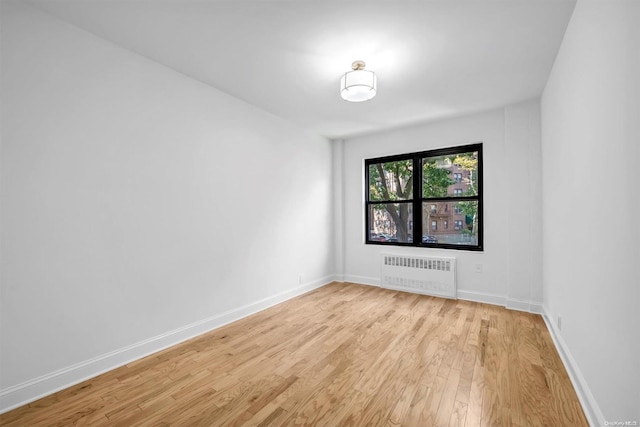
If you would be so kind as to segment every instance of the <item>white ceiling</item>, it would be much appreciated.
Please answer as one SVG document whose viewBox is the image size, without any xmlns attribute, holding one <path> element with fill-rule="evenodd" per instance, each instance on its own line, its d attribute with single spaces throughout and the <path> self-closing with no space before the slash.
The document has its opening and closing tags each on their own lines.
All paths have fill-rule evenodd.
<svg viewBox="0 0 640 427">
<path fill-rule="evenodd" d="M 32 4 L 68 22 L 292 122 L 310 131 L 332 138 L 372 132 L 501 106 L 541 95 L 576 0 L 398 0 L 394 1 L 242 0 L 30 0 Z M 372 101 L 349 104 L 338 96 L 340 78 L 355 59 L 361 59 L 378 75 L 378 95 Z"/>
</svg>

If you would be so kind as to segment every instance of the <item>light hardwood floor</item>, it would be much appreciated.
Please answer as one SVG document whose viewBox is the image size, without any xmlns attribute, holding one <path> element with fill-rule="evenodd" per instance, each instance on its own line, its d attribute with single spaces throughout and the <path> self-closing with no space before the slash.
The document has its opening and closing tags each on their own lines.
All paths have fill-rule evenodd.
<svg viewBox="0 0 640 427">
<path fill-rule="evenodd" d="M 551 426 L 574 427 L 587 425 L 582 409 L 541 317 L 490 305 L 418 295 L 353 284 L 333 283 L 264 311 L 12 411 L 0 416 L 0 426 L 101 426 L 294 426 L 298 425 L 349 426 Z"/>
</svg>

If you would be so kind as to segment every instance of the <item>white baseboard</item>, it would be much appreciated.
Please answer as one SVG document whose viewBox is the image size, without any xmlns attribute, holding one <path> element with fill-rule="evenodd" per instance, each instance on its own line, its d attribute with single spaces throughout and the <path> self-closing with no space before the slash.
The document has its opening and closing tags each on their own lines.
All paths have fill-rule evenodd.
<svg viewBox="0 0 640 427">
<path fill-rule="evenodd" d="M 542 308 L 542 304 L 525 300 L 521 300 L 509 298 L 506 299 L 505 307 L 509 309 L 514 310 L 534 313 L 539 314 L 543 314 Z"/>
<path fill-rule="evenodd" d="M 335 274 L 334 277 L 334 281 L 339 282 L 345 282 L 345 276 L 342 274 Z"/>
<path fill-rule="evenodd" d="M 375 277 L 371 277 L 351 275 L 344 275 L 344 281 L 346 282 L 359 284 L 373 286 L 380 286 L 380 279 Z"/>
<path fill-rule="evenodd" d="M 5 389 L 0 390 L 0 414 L 79 383 L 124 365 L 235 321 L 325 285 L 333 281 L 342 281 L 371 286 L 380 286 L 379 278 L 352 275 L 327 276 L 270 297 L 255 302 L 202 320 L 114 351 Z M 604 419 L 587 387 L 579 387 L 575 379 L 576 375 L 586 384 L 580 373 L 569 368 L 567 360 L 573 361 L 564 344 L 549 324 L 547 317 L 543 316 L 583 405 L 586 409 L 585 399 L 590 400 L 596 409 L 591 415 L 587 414 L 590 424 L 595 425 L 592 420 L 601 420 L 601 426 Z M 460 299 L 496 305 L 538 313 L 543 313 L 541 304 L 512 300 L 498 295 L 458 290 L 457 295 Z M 587 390 L 581 394 L 579 390 Z"/>
<path fill-rule="evenodd" d="M 510 299 L 500 295 L 460 290 L 457 290 L 457 298 L 464 300 L 501 306 L 514 310 L 529 312 L 537 314 L 542 314 L 542 304 L 535 302 Z M 380 286 L 380 278 L 351 275 L 345 275 L 342 281 L 364 285 L 373 286 Z"/>
<path fill-rule="evenodd" d="M 573 385 L 579 400 L 585 413 L 587 420 L 591 426 L 604 426 L 606 420 L 595 399 L 590 390 L 586 381 L 562 337 L 547 314 L 547 311 L 543 309 L 542 316 L 565 368 Z"/>
<path fill-rule="evenodd" d="M 543 315 L 544 312 L 542 303 L 540 302 L 531 302 L 529 311 L 537 314 Z"/>
<path fill-rule="evenodd" d="M 0 390 L 0 414 L 21 406 L 119 367 L 190 339 L 300 295 L 323 286 L 333 281 L 335 276 L 327 276 L 281 293 L 205 319 L 111 352 L 8 388 Z"/>
<path fill-rule="evenodd" d="M 458 299 L 470 301 L 490 304 L 494 305 L 505 306 L 506 297 L 494 294 L 474 292 L 461 290 L 457 290 L 457 295 Z"/>
</svg>

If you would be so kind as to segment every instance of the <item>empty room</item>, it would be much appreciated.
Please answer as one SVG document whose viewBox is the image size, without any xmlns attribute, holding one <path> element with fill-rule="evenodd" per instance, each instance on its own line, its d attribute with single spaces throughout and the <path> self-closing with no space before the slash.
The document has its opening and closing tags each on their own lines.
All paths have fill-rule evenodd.
<svg viewBox="0 0 640 427">
<path fill-rule="evenodd" d="M 640 0 L 489 0 L 307 1 L 279 0 L 0 0 L 0 426 L 559 426 L 636 426 L 640 424 L 640 237 L 638 173 L 640 162 Z"/>
</svg>

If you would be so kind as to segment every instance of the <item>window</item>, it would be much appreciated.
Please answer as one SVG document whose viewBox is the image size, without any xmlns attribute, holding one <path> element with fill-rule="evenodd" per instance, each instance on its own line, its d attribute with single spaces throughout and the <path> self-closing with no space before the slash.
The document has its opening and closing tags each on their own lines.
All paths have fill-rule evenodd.
<svg viewBox="0 0 640 427">
<path fill-rule="evenodd" d="M 369 159 L 365 160 L 365 177 L 367 184 L 365 191 L 366 243 L 406 246 L 429 247 L 483 251 L 482 143 L 469 145 Z M 449 210 L 449 203 L 454 208 Z M 453 230 L 448 226 L 453 223 Z"/>
</svg>

